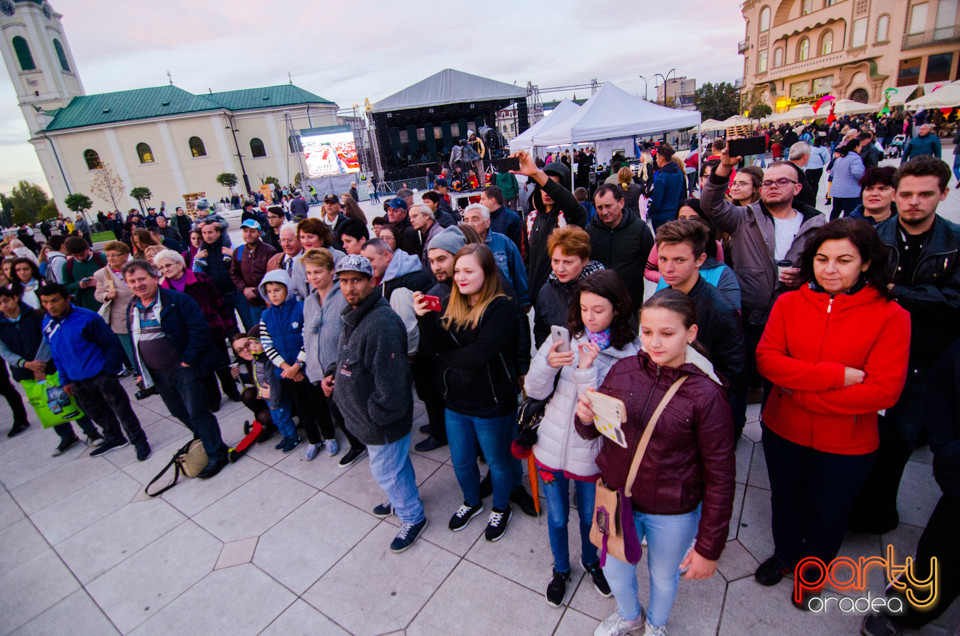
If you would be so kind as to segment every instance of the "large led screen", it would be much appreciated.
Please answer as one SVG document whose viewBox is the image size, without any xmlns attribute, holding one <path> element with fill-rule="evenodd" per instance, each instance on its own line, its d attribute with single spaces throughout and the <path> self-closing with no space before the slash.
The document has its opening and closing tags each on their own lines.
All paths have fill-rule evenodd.
<svg viewBox="0 0 960 636">
<path fill-rule="evenodd" d="M 357 173 L 360 169 L 354 137 L 349 126 L 332 126 L 330 127 L 309 129 L 301 131 L 301 142 L 306 162 L 308 178 L 317 178 L 334 175 Z"/>
</svg>

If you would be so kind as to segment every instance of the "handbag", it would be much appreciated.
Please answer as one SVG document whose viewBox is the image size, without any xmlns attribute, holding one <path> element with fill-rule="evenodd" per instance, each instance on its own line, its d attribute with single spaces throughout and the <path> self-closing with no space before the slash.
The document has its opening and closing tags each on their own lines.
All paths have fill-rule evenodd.
<svg viewBox="0 0 960 636">
<path fill-rule="evenodd" d="M 537 430 L 545 412 L 546 407 L 557 388 L 562 370 L 559 369 L 554 379 L 553 388 L 547 397 L 540 399 L 525 397 L 518 410 L 518 423 L 519 433 L 512 445 L 512 453 L 518 459 L 524 459 L 529 456 L 530 449 L 538 441 L 538 434 Z"/>
<path fill-rule="evenodd" d="M 209 460 L 201 441 L 197 439 L 193 439 L 177 451 L 169 462 L 149 483 L 143 491 L 150 497 L 156 497 L 175 486 L 181 474 L 194 479 L 207 465 Z M 172 481 L 158 491 L 152 493 L 148 490 L 172 467 L 174 467 L 174 476 Z"/>
<path fill-rule="evenodd" d="M 619 489 L 611 489 L 604 484 L 602 477 L 596 481 L 595 509 L 590 534 L 590 542 L 600 549 L 600 566 L 604 567 L 607 553 L 626 563 L 637 564 L 642 556 L 642 549 L 633 518 L 630 494 L 634 485 L 644 454 L 657 423 L 666 407 L 688 376 L 683 376 L 673 383 L 659 403 L 643 433 L 638 443 L 629 471 L 625 486 Z"/>
<path fill-rule="evenodd" d="M 100 317 L 104 319 L 108 326 L 110 326 L 113 299 L 112 298 L 105 301 L 100 307 L 97 312 Z M 107 279 L 110 289 L 115 292 L 116 290 L 115 284 L 113 278 L 113 273 L 108 271 L 107 273 L 108 277 Z"/>
</svg>

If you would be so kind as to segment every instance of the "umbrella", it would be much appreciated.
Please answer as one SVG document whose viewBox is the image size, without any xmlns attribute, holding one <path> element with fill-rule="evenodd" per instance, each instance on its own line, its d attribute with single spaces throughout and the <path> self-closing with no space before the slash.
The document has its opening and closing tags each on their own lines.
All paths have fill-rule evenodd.
<svg viewBox="0 0 960 636">
<path fill-rule="evenodd" d="M 808 104 L 803 104 L 788 111 L 771 116 L 770 121 L 775 123 L 790 122 L 818 118 L 817 114 L 813 110 L 812 106 Z M 825 118 L 826 114 L 820 117 Z"/>
<path fill-rule="evenodd" d="M 739 115 L 733 115 L 722 122 L 723 127 L 726 128 L 737 126 L 751 126 L 756 124 L 755 120 Z"/>
<path fill-rule="evenodd" d="M 708 119 L 701 122 L 701 131 L 706 132 L 721 130 L 726 127 L 723 122 L 713 119 Z"/>
<path fill-rule="evenodd" d="M 960 81 L 956 81 L 927 92 L 924 96 L 911 101 L 905 105 L 910 108 L 916 108 L 923 107 L 931 109 L 946 108 L 951 108 L 956 106 L 960 106 Z"/>
<path fill-rule="evenodd" d="M 841 116 L 851 114 L 860 114 L 876 111 L 876 105 L 863 103 L 848 99 L 841 99 L 834 102 L 834 115 Z"/>
</svg>

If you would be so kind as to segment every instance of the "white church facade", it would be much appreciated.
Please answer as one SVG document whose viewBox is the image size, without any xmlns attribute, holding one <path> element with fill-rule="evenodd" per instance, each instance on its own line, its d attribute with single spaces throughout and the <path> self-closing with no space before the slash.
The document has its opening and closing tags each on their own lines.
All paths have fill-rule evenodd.
<svg viewBox="0 0 960 636">
<path fill-rule="evenodd" d="M 268 175 L 288 184 L 301 169 L 299 129 L 338 125 L 336 104 L 291 84 L 196 95 L 172 85 L 87 95 L 58 15 L 45 0 L 0 0 L 0 51 L 17 94 L 18 103 L 27 125 L 50 191 L 62 211 L 64 198 L 71 193 L 84 193 L 94 201 L 93 210 L 112 211 L 113 204 L 92 194 L 92 183 L 104 166 L 123 182 L 121 210 L 138 206 L 128 192 L 139 185 L 152 190 L 151 206 L 165 201 L 168 208 L 191 203 L 198 195 L 217 200 L 229 192 L 214 181 L 217 175 L 226 171 L 237 175 L 240 189 L 257 189 Z"/>
</svg>

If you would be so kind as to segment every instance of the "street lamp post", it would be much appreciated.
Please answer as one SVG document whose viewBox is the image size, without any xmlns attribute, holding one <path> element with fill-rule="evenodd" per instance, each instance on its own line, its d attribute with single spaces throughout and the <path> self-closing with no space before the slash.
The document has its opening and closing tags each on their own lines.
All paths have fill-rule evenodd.
<svg viewBox="0 0 960 636">
<path fill-rule="evenodd" d="M 638 77 L 644 81 L 644 100 L 648 100 L 647 89 L 648 81 L 649 81 L 645 76 L 641 75 Z"/>
<path fill-rule="evenodd" d="M 667 86 L 666 84 L 671 73 L 673 73 L 675 80 L 676 78 L 676 69 L 672 68 L 667 72 L 666 76 L 659 73 L 655 73 L 653 77 L 660 77 L 663 81 L 664 92 L 663 105 L 666 105 L 667 95 Z"/>
</svg>

